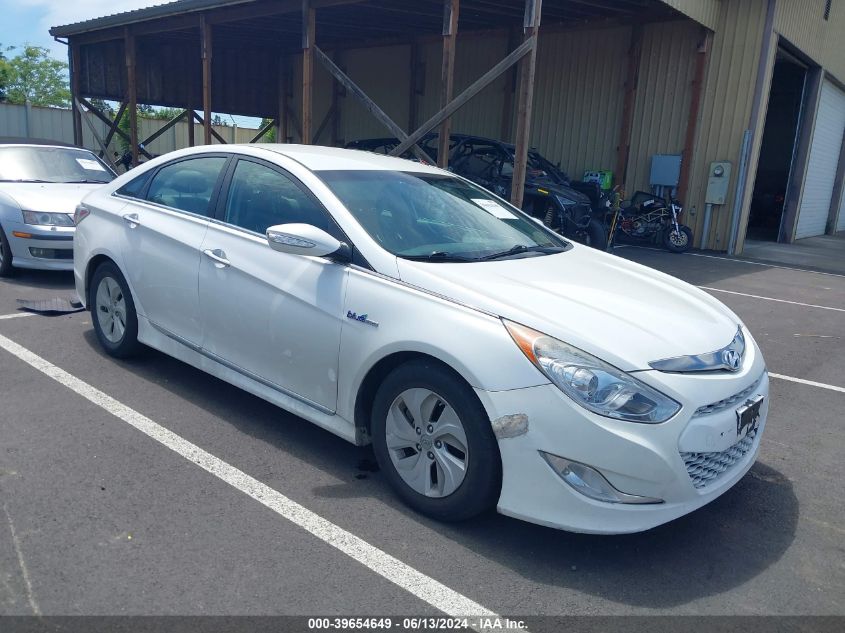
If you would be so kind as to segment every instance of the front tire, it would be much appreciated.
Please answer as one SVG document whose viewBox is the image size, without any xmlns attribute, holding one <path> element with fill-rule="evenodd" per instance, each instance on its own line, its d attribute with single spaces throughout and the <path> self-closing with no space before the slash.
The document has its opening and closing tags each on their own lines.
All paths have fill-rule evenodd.
<svg viewBox="0 0 845 633">
<path fill-rule="evenodd" d="M 125 279 L 117 267 L 111 262 L 105 262 L 96 269 L 91 282 L 89 293 L 89 304 L 92 314 L 92 320 L 97 338 L 106 353 L 116 358 L 126 358 L 135 354 L 141 346 L 137 339 L 138 329 L 137 316 L 133 300 Z"/>
<path fill-rule="evenodd" d="M 676 232 L 672 226 L 665 230 L 663 237 L 663 244 L 670 252 L 681 253 L 690 249 L 693 241 L 693 235 L 691 229 L 684 225 L 678 225 L 680 230 Z"/>
<path fill-rule="evenodd" d="M 405 503 L 420 513 L 439 520 L 456 521 L 468 519 L 494 507 L 501 489 L 501 460 L 489 418 L 474 392 L 453 372 L 431 360 L 417 360 L 398 367 L 384 381 L 378 390 L 373 405 L 371 429 L 376 458 L 389 483 Z"/>
<path fill-rule="evenodd" d="M 0 277 L 9 277 L 13 275 L 14 270 L 12 266 L 12 252 L 7 238 L 1 226 L 0 229 Z"/>
</svg>

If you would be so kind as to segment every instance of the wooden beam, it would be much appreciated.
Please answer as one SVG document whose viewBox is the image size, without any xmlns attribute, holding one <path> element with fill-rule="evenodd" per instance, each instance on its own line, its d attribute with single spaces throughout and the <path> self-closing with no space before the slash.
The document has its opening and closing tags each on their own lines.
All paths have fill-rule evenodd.
<svg viewBox="0 0 845 633">
<path fill-rule="evenodd" d="M 336 105 L 332 104 L 329 109 L 324 116 L 314 135 L 313 139 L 315 143 L 319 143 L 320 138 L 332 120 L 334 116 L 334 109 Z"/>
<path fill-rule="evenodd" d="M 278 115 L 276 121 L 276 143 L 287 143 L 287 96 L 286 73 L 285 71 L 287 59 L 285 55 L 280 55 L 278 59 L 277 98 Z"/>
<path fill-rule="evenodd" d="M 628 163 L 635 102 L 638 83 L 638 77 L 642 45 L 642 37 L 643 27 L 639 22 L 632 25 L 631 39 L 629 46 L 626 73 L 626 82 L 624 88 L 622 122 L 617 150 L 617 154 L 615 174 L 616 182 L 625 189 L 626 185 Z"/>
<path fill-rule="evenodd" d="M 367 96 L 365 92 L 337 67 L 327 55 L 315 45 L 313 47 L 315 56 L 338 81 L 353 95 L 361 101 L 362 105 L 392 133 L 399 140 L 407 142 L 408 134 L 403 130 L 371 99 Z M 410 143 L 403 152 L 410 148 L 422 160 L 431 164 L 435 163 L 432 158 L 414 143 Z"/>
<path fill-rule="evenodd" d="M 69 46 L 69 76 L 71 92 L 74 145 L 82 146 L 83 143 L 81 114 L 77 100 L 80 96 L 80 76 L 81 72 L 80 49 L 79 45 L 74 43 Z"/>
<path fill-rule="evenodd" d="M 338 146 L 340 140 L 341 116 L 341 100 L 345 95 L 344 87 L 335 78 L 332 83 L 332 92 L 330 112 L 331 116 L 331 125 L 330 144 L 333 146 Z M 332 56 L 334 61 L 338 67 L 345 71 L 342 67 L 342 53 L 339 51 L 334 51 Z"/>
<path fill-rule="evenodd" d="M 690 107 L 685 134 L 684 148 L 682 152 L 681 167 L 678 189 L 678 199 L 683 202 L 687 201 L 687 196 L 692 164 L 697 127 L 703 94 L 704 75 L 712 42 L 712 32 L 708 29 L 702 27 L 701 39 L 696 56 Z"/>
<path fill-rule="evenodd" d="M 114 163 L 108 153 L 107 145 L 100 136 L 94 125 L 87 116 L 83 117 L 85 122 L 88 126 L 94 138 L 100 146 L 103 153 L 103 157 L 114 170 L 117 171 Z M 81 113 L 82 107 L 77 96 L 72 98 L 77 110 Z"/>
<path fill-rule="evenodd" d="M 440 108 L 444 108 L 453 99 L 455 54 L 460 4 L 460 0 L 444 0 L 444 14 L 442 52 L 441 87 Z M 451 129 L 451 117 L 447 117 L 440 125 L 437 162 L 438 166 L 444 169 L 448 167 Z"/>
<path fill-rule="evenodd" d="M 207 126 L 210 131 L 211 136 L 217 140 L 221 144 L 227 144 L 227 141 L 214 129 L 212 125 Z M 201 124 L 202 124 L 204 129 L 206 128 L 205 119 L 197 113 L 193 112 L 194 118 Z"/>
<path fill-rule="evenodd" d="M 308 0 L 302 0 L 302 56 L 303 60 L 302 75 L 302 117 L 301 140 L 302 144 L 312 144 L 313 93 L 314 67 L 315 29 L 315 11 Z"/>
<path fill-rule="evenodd" d="M 129 110 L 131 165 L 136 166 L 139 161 L 137 107 L 137 87 L 136 64 L 136 48 L 135 37 L 126 28 L 124 36 L 124 40 L 127 75 L 127 107 Z"/>
<path fill-rule="evenodd" d="M 211 124 L 211 75 L 212 53 L 212 26 L 208 22 L 205 14 L 201 14 L 200 19 L 201 52 L 202 64 L 202 80 L 203 116 L 204 144 L 208 145 L 211 144 L 212 131 Z"/>
<path fill-rule="evenodd" d="M 271 120 L 260 129 L 258 131 L 254 137 L 249 141 L 250 144 L 258 142 L 276 123 L 274 120 Z"/>
<path fill-rule="evenodd" d="M 188 117 L 189 123 L 193 123 L 188 116 L 189 112 L 185 110 L 172 119 L 165 125 L 157 131 L 150 135 L 148 138 L 140 143 L 145 146 L 154 141 L 174 126 L 184 118 Z"/>
<path fill-rule="evenodd" d="M 520 61 L 520 74 L 517 113 L 516 138 L 511 193 L 511 203 L 520 208 L 523 202 L 527 163 L 528 151 L 530 143 L 530 131 L 533 103 L 534 82 L 536 63 L 536 43 L 541 20 L 542 0 L 526 0 L 525 9 L 525 27 L 524 36 L 526 40 L 534 42 L 529 53 Z"/>
<path fill-rule="evenodd" d="M 529 38 L 481 77 L 468 87 L 448 104 L 404 140 L 389 153 L 393 156 L 400 156 L 444 120 L 462 107 L 482 90 L 523 57 L 535 48 L 536 42 L 535 38 Z"/>
<path fill-rule="evenodd" d="M 89 102 L 85 98 L 79 97 L 79 101 L 84 105 L 86 109 L 107 125 L 112 126 L 115 122 L 102 113 Z M 131 143 L 131 137 L 118 127 L 115 127 L 115 132 L 128 143 Z M 139 148 L 139 152 L 149 159 L 154 158 L 145 148 Z"/>
<path fill-rule="evenodd" d="M 105 139 L 105 144 L 108 148 L 116 132 L 119 125 L 120 120 L 126 109 L 127 103 L 122 101 L 115 116 L 113 122 L 109 127 L 109 131 Z"/>
</svg>

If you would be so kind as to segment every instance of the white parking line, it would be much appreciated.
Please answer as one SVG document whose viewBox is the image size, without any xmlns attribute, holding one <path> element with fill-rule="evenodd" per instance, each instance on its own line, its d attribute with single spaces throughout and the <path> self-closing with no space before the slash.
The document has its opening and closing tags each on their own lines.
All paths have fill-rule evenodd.
<svg viewBox="0 0 845 633">
<path fill-rule="evenodd" d="M 703 286 L 698 286 L 699 288 L 714 292 L 718 292 L 742 296 L 758 299 L 795 305 L 841 312 L 845 312 L 845 308 L 839 308 L 814 304 L 810 304 L 763 296 L 715 288 Z"/>
<path fill-rule="evenodd" d="M 446 614 L 455 617 L 482 616 L 498 618 L 495 613 L 352 534 L 280 493 L 146 417 L 4 336 L 0 335 L 0 347 L 66 387 L 222 480 L 376 573 Z"/>
<path fill-rule="evenodd" d="M 4 320 L 25 317 L 31 316 L 35 313 L 27 312 L 19 312 L 15 313 L 8 314 L 0 315 L 0 320 Z"/>
<path fill-rule="evenodd" d="M 698 253 L 683 253 L 684 255 L 722 260 L 772 268 L 822 275 L 845 278 L 845 275 L 840 274 L 793 267 L 767 263 L 720 256 L 709 255 Z"/>
<path fill-rule="evenodd" d="M 769 377 L 806 385 L 830 390 L 838 392 L 845 393 L 845 387 L 841 387 L 794 377 L 773 373 L 769 372 Z"/>
</svg>

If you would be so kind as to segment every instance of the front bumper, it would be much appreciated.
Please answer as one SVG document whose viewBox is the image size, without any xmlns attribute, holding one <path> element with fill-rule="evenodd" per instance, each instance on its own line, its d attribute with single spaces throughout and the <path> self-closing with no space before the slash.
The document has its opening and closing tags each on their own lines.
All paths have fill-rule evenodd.
<svg viewBox="0 0 845 633">
<path fill-rule="evenodd" d="M 497 421 L 525 415 L 521 434 L 497 433 L 503 468 L 503 483 L 497 511 L 527 521 L 576 532 L 615 534 L 643 531 L 685 515 L 717 498 L 739 481 L 755 462 L 768 411 L 768 380 L 763 361 L 755 345 L 745 368 L 736 374 L 702 375 L 661 374 L 655 371 L 637 372 L 637 377 L 681 402 L 684 408 L 669 421 L 654 425 L 632 423 L 605 418 L 581 408 L 552 384 L 523 389 L 495 392 L 476 390 L 497 430 Z M 639 505 L 596 501 L 573 489 L 542 458 L 541 451 L 596 468 L 617 490 L 630 495 L 660 499 L 663 503 Z M 756 435 L 740 447 L 736 431 L 736 407 L 743 403 L 730 398 L 749 389 L 765 398 Z M 702 485 L 700 475 L 702 464 L 725 468 Z M 706 405 L 727 401 L 717 410 L 700 409 Z"/>
<path fill-rule="evenodd" d="M 13 223 L 5 229 L 12 256 L 12 265 L 19 268 L 46 270 L 73 270 L 73 240 L 75 227 L 49 227 L 28 225 L 21 223 Z M 27 235 L 30 237 L 23 237 L 19 235 Z"/>
</svg>

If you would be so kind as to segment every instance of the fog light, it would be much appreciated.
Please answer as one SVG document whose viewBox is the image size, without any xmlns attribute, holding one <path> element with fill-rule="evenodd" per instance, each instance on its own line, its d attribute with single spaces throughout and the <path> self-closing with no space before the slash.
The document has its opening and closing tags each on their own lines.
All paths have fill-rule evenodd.
<svg viewBox="0 0 845 633">
<path fill-rule="evenodd" d="M 660 499 L 628 494 L 618 490 L 597 470 L 584 464 L 540 451 L 541 455 L 558 476 L 574 489 L 588 498 L 608 503 L 635 504 L 655 504 L 664 502 Z"/>
</svg>

